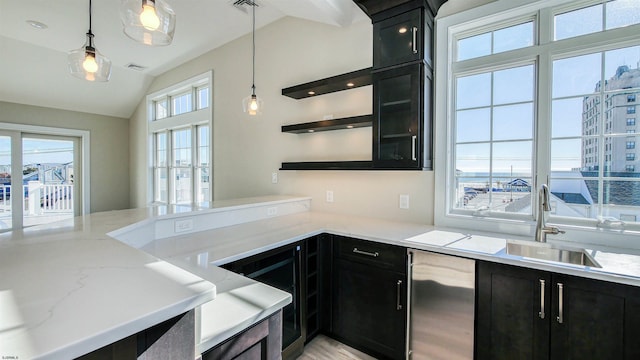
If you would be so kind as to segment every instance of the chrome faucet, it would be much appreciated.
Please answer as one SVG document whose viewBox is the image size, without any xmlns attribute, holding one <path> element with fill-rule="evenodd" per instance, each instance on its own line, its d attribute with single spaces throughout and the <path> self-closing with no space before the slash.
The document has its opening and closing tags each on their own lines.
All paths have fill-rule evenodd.
<svg viewBox="0 0 640 360">
<path fill-rule="evenodd" d="M 549 190 L 547 184 L 542 184 L 539 192 L 538 207 L 538 212 L 535 235 L 535 241 L 537 242 L 546 243 L 546 237 L 548 233 L 553 235 L 566 233 L 555 226 L 546 226 L 546 217 L 548 212 L 552 210 L 551 208 Z"/>
</svg>

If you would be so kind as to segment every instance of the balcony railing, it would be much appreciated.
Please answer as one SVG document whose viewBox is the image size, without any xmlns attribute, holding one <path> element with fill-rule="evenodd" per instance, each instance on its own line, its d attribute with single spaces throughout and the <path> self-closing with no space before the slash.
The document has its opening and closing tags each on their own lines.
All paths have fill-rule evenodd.
<svg viewBox="0 0 640 360">
<path fill-rule="evenodd" d="M 60 214 L 64 213 L 73 214 L 73 185 L 69 184 L 44 184 L 34 181 L 26 185 L 21 186 L 24 196 L 24 201 L 23 210 L 25 215 L 42 215 L 48 213 L 56 213 Z M 12 213 L 11 203 L 12 185 L 0 184 L 0 213 Z"/>
</svg>

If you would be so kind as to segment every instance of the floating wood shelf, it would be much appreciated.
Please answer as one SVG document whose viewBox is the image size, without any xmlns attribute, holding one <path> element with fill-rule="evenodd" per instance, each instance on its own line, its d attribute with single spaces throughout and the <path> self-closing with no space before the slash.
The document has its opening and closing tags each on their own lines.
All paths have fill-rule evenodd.
<svg viewBox="0 0 640 360">
<path fill-rule="evenodd" d="M 286 125 L 282 126 L 281 131 L 283 132 L 300 134 L 301 133 L 308 133 L 312 132 L 336 130 L 366 127 L 372 126 L 372 115 L 362 115 L 358 116 L 318 121 L 305 123 Z"/>
<path fill-rule="evenodd" d="M 294 86 L 282 89 L 282 95 L 297 99 L 301 99 L 324 94 L 351 89 L 372 84 L 371 67 L 347 73 Z"/>
<path fill-rule="evenodd" d="M 373 170 L 372 161 L 318 161 L 316 162 L 283 162 L 280 170 Z"/>
</svg>

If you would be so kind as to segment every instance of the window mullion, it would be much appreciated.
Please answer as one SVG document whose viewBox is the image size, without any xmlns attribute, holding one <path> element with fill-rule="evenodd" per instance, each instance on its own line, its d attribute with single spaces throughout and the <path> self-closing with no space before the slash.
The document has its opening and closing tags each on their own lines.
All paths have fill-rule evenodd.
<svg viewBox="0 0 640 360">
<path fill-rule="evenodd" d="M 191 198 L 193 204 L 197 203 L 197 174 L 197 165 L 199 160 L 197 156 L 197 150 L 199 145 L 198 132 L 198 126 L 194 124 L 191 127 L 191 145 L 191 165 L 190 163 L 191 171 L 191 179 L 192 183 L 191 190 Z"/>
<path fill-rule="evenodd" d="M 175 177 L 173 173 L 175 168 L 174 160 L 173 137 L 173 130 L 168 130 L 167 133 L 167 179 L 168 177 L 167 186 L 168 195 L 167 198 L 167 204 L 175 204 L 175 189 L 174 191 L 175 183 Z"/>
</svg>

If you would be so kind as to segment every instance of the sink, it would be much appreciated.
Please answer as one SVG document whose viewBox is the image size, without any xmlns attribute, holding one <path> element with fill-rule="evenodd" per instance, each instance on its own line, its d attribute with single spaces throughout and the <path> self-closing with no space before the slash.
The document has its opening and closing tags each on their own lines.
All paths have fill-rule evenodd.
<svg viewBox="0 0 640 360">
<path fill-rule="evenodd" d="M 601 267 L 592 256 L 587 253 L 584 249 L 567 247 L 546 243 L 541 243 L 529 241 L 516 241 L 508 240 L 506 248 L 506 253 L 512 255 L 548 261 L 585 266 L 600 268 Z"/>
</svg>

